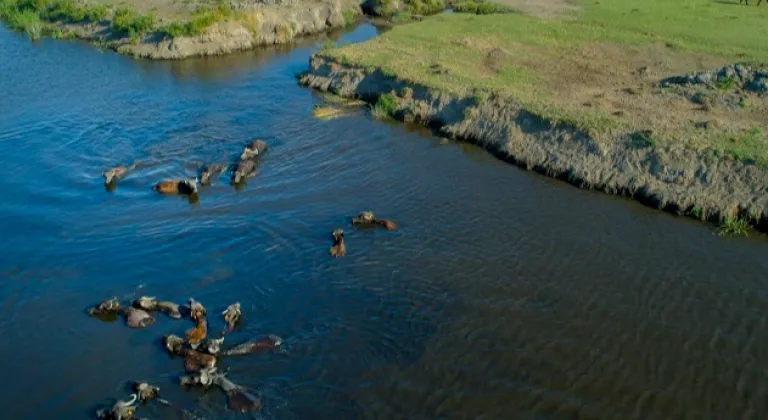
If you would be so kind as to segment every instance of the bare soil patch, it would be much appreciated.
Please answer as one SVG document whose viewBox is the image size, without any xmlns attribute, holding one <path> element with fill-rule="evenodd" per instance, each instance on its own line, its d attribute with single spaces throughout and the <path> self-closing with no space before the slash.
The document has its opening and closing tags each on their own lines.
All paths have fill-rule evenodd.
<svg viewBox="0 0 768 420">
<path fill-rule="evenodd" d="M 551 96 L 552 103 L 564 109 L 582 108 L 586 112 L 595 111 L 624 123 L 629 132 L 652 130 L 652 136 L 662 142 L 697 150 L 712 146 L 726 150 L 740 147 L 738 139 L 758 127 L 768 127 L 768 97 L 738 87 L 716 88 L 712 86 L 678 87 L 661 88 L 659 82 L 663 78 L 717 69 L 730 63 L 721 57 L 679 51 L 661 44 L 628 49 L 609 44 L 595 44 L 582 47 L 578 53 L 555 57 L 532 53 L 538 58 L 525 66 L 545 75 L 549 85 L 544 90 L 558 93 Z"/>
</svg>

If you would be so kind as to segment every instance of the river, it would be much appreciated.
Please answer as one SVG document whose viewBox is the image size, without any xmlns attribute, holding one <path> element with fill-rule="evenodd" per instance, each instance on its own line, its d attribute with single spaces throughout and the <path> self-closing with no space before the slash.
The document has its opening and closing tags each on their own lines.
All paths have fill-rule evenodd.
<svg viewBox="0 0 768 420">
<path fill-rule="evenodd" d="M 219 390 L 181 389 L 182 361 L 168 356 L 159 342 L 164 334 L 182 334 L 192 323 L 159 316 L 157 323 L 141 331 L 87 317 L 84 309 L 114 295 L 126 302 L 142 294 L 183 303 L 192 296 L 210 308 L 212 332 L 221 329 L 220 311 L 235 300 L 243 304 L 244 324 L 228 338 L 224 347 L 267 332 L 285 338 L 284 350 L 221 360 L 233 381 L 262 393 L 264 419 L 475 419 L 756 419 L 768 417 L 768 335 L 768 242 L 764 237 L 720 238 L 709 225 L 655 211 L 628 200 L 581 190 L 498 161 L 475 146 L 444 141 L 422 129 L 372 119 L 363 109 L 330 122 L 313 119 L 310 111 L 321 97 L 298 86 L 294 74 L 307 69 L 309 56 L 322 40 L 306 40 L 290 50 L 276 49 L 178 62 L 137 61 L 78 42 L 45 40 L 36 44 L 3 28 L 0 32 L 0 233 L 0 348 L 5 381 L 0 398 L 4 419 L 92 418 L 94 410 L 128 395 L 127 383 L 142 379 L 160 386 L 162 395 L 188 413 L 153 404 L 139 409 L 138 416 L 153 419 L 223 419 L 244 417 L 226 410 L 226 397 Z M 200 162 L 229 162 L 256 136 L 271 143 L 257 175 L 238 191 L 228 185 L 226 175 L 202 191 L 197 202 L 154 194 L 150 185 L 165 177 L 193 176 Z M 366 208 L 400 223 L 399 231 L 357 231 L 349 219 Z M 100 175 L 107 167 L 136 161 L 143 166 L 108 192 Z M 332 228 L 345 228 L 349 254 L 336 260 L 328 256 Z M 336 36 L 346 43 L 370 39 L 377 30 L 367 24 Z"/>
</svg>

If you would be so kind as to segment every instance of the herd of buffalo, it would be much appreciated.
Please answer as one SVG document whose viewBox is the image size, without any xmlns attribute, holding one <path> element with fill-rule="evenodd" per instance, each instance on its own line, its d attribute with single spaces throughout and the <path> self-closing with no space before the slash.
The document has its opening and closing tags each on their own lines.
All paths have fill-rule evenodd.
<svg viewBox="0 0 768 420">
<path fill-rule="evenodd" d="M 233 330 L 242 318 L 240 302 L 229 305 L 222 313 L 225 325 L 217 338 L 209 338 L 208 333 L 207 309 L 200 303 L 192 299 L 184 306 L 168 301 L 159 301 L 154 297 L 143 296 L 133 301 L 130 306 L 123 306 L 116 297 L 104 301 L 88 310 L 90 316 L 104 319 L 119 316 L 124 317 L 126 324 L 132 328 L 144 328 L 157 322 L 152 312 L 160 312 L 173 319 L 189 318 L 194 324 L 182 337 L 172 334 L 164 337 L 164 345 L 169 354 L 183 358 L 186 376 L 180 377 L 180 384 L 187 386 L 217 386 L 226 393 L 230 407 L 237 412 L 257 411 L 261 406 L 260 398 L 229 379 L 226 372 L 218 371 L 217 366 L 218 358 L 223 357 L 251 354 L 277 348 L 282 345 L 282 339 L 275 335 L 267 335 L 250 340 L 228 349 L 222 349 L 225 335 Z M 136 419 L 135 412 L 140 403 L 146 403 L 155 400 L 172 407 L 169 402 L 159 397 L 159 388 L 145 382 L 136 382 L 133 387 L 133 391 L 128 400 L 119 400 L 109 409 L 102 409 L 97 412 L 98 418 L 112 420 L 127 420 Z"/>
<path fill-rule="evenodd" d="M 158 193 L 170 195 L 185 195 L 192 196 L 198 194 L 198 185 L 209 185 L 214 178 L 229 169 L 229 165 L 215 164 L 210 164 L 203 167 L 198 178 L 190 179 L 183 178 L 162 180 L 153 185 L 152 189 Z M 267 151 L 268 147 L 266 142 L 257 139 L 246 146 L 234 166 L 231 175 L 231 183 L 238 186 L 256 173 L 256 160 Z M 134 164 L 130 166 L 119 166 L 108 169 L 103 174 L 106 188 L 113 188 L 117 182 L 125 177 L 138 167 Z"/>
<path fill-rule="evenodd" d="M 239 412 L 258 411 L 261 406 L 260 398 L 245 388 L 231 381 L 225 372 L 218 370 L 217 364 L 218 358 L 250 354 L 278 348 L 284 343 L 281 338 L 272 334 L 261 336 L 225 350 L 223 344 L 225 335 L 233 330 L 241 319 L 241 306 L 239 302 L 229 305 L 222 313 L 225 326 L 216 338 L 209 338 L 207 310 L 202 304 L 190 298 L 187 306 L 168 301 L 159 301 L 153 297 L 142 296 L 124 307 L 117 298 L 108 299 L 89 309 L 88 314 L 93 317 L 104 318 L 123 317 L 127 326 L 134 328 L 144 328 L 155 323 L 154 312 L 159 312 L 173 319 L 189 318 L 195 326 L 185 332 L 183 337 L 172 334 L 164 337 L 164 345 L 169 354 L 183 358 L 186 376 L 182 376 L 179 381 L 181 385 L 205 387 L 216 386 L 226 393 L 230 409 Z M 141 403 L 156 401 L 172 407 L 171 403 L 159 397 L 159 387 L 143 382 L 135 382 L 128 400 L 117 400 L 111 408 L 98 410 L 97 415 L 100 419 L 113 420 L 136 420 L 135 412 Z M 203 167 L 197 179 L 173 179 L 163 180 L 151 187 L 154 191 L 164 194 L 197 195 L 198 184 L 209 185 L 212 179 L 226 171 L 229 166 L 212 164 Z M 269 148 L 263 140 L 255 140 L 245 147 L 231 174 L 231 184 L 238 184 L 243 182 L 255 173 L 257 159 Z M 353 226 L 364 228 L 382 227 L 387 230 L 394 230 L 399 227 L 395 221 L 377 218 L 372 211 L 364 211 L 352 219 Z M 103 173 L 106 187 L 112 186 L 134 169 L 136 165 L 111 168 Z M 343 229 L 337 228 L 332 231 L 333 243 L 329 252 L 332 257 L 346 256 L 346 246 Z"/>
</svg>

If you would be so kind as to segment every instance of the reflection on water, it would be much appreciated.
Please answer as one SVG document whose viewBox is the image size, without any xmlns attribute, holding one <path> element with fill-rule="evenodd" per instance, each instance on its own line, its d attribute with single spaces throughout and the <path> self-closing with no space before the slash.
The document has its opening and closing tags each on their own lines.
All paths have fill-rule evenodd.
<svg viewBox="0 0 768 420">
<path fill-rule="evenodd" d="M 222 392 L 180 388 L 182 362 L 167 356 L 159 341 L 164 334 L 183 334 L 192 324 L 158 315 L 158 323 L 140 331 L 86 317 L 84 309 L 114 295 L 126 302 L 142 294 L 183 303 L 192 296 L 209 307 L 211 332 L 222 329 L 221 311 L 236 300 L 243 304 L 244 326 L 226 339 L 225 347 L 271 332 L 285 338 L 285 350 L 221 360 L 232 380 L 264 396 L 263 418 L 291 419 L 392 418 L 512 418 L 529 419 L 764 418 L 768 340 L 765 335 L 767 246 L 763 238 L 722 239 L 705 225 L 653 211 L 629 201 L 583 191 L 502 163 L 475 147 L 442 140 L 422 128 L 375 121 L 361 108 L 342 118 L 322 122 L 310 116 L 321 97 L 297 86 L 294 74 L 306 69 L 309 54 L 323 38 L 299 43 L 293 51 L 269 50 L 178 62 L 144 62 L 98 51 L 82 43 L 45 40 L 36 46 L 20 36 L 0 29 L 0 137 L 3 204 L 0 208 L 0 354 L 13 385 L 0 394 L 5 418 L 86 418 L 112 398 L 125 398 L 129 380 L 151 381 L 177 408 L 142 406 L 139 416 L 158 419 L 233 418 Z M 200 191 L 198 202 L 155 194 L 150 187 L 161 178 L 194 176 L 202 163 L 231 163 L 254 136 L 271 143 L 256 176 L 240 189 L 230 187 L 227 173 Z M 349 219 L 365 208 L 401 223 L 398 231 L 354 230 Z M 108 193 L 102 184 L 102 170 L 131 162 L 140 166 Z M 348 252 L 342 259 L 329 258 L 330 231 L 345 228 Z M 344 43 L 368 38 L 376 32 L 370 25 L 339 35 Z"/>
</svg>

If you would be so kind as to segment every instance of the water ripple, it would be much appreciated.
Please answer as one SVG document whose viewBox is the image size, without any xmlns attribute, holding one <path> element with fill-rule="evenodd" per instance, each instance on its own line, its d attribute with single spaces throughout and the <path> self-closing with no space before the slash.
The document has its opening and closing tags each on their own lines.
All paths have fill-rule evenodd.
<svg viewBox="0 0 768 420">
<path fill-rule="evenodd" d="M 0 60 L 1 89 L 13 93 L 0 111 L 0 158 L 7 175 L 0 180 L 4 203 L 0 211 L 0 332 L 4 338 L 0 351 L 16 384 L 0 396 L 7 418 L 80 418 L 126 394 L 129 380 L 149 380 L 161 386 L 165 397 L 187 411 L 142 406 L 141 416 L 155 418 L 235 418 L 222 392 L 179 388 L 181 360 L 167 356 L 158 341 L 165 334 L 183 334 L 192 324 L 158 315 L 157 324 L 141 331 L 87 317 L 84 309 L 114 295 L 127 302 L 143 294 L 183 303 L 193 296 L 208 307 L 212 332 L 224 327 L 220 313 L 230 302 L 242 302 L 244 323 L 226 339 L 227 347 L 269 332 L 285 338 L 283 350 L 221 360 L 233 381 L 264 394 L 263 418 L 756 418 L 768 411 L 765 397 L 768 345 L 764 308 L 768 300 L 764 238 L 726 241 L 712 235 L 707 226 L 651 211 L 627 201 L 585 192 L 499 162 L 475 147 L 442 142 L 423 129 L 376 121 L 362 108 L 330 122 L 311 118 L 311 110 L 321 99 L 296 85 L 293 73 L 306 67 L 311 42 L 290 53 L 272 50 L 174 63 L 136 61 L 76 43 L 45 41 L 35 45 L 0 28 L 0 50 L 13 60 Z M 194 177 L 203 163 L 234 163 L 246 143 L 262 137 L 271 145 L 254 176 L 241 188 L 230 187 L 228 172 L 200 192 L 198 200 L 158 195 L 149 187 L 162 178 Z M 366 208 L 400 223 L 397 231 L 353 228 L 350 218 Z M 133 163 L 138 167 L 111 191 L 105 191 L 101 174 L 108 167 Z M 328 255 L 333 228 L 344 228 L 349 253 L 338 260 Z"/>
</svg>

